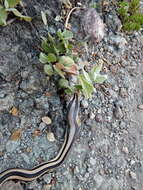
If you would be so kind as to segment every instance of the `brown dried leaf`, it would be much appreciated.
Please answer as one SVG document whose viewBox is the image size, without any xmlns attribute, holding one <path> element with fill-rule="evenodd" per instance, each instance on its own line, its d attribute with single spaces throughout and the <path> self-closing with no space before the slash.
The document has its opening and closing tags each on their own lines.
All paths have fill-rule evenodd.
<svg viewBox="0 0 143 190">
<path fill-rule="evenodd" d="M 77 75 L 78 74 L 77 70 L 78 72 L 77 66 L 75 64 L 68 67 L 65 67 L 64 70 L 66 73 L 73 75 Z"/>
<path fill-rule="evenodd" d="M 12 107 L 12 110 L 11 108 L 10 112 L 13 116 L 17 116 L 19 114 L 19 110 L 15 107 Z"/>
<path fill-rule="evenodd" d="M 64 65 L 60 63 L 56 63 L 55 66 L 59 69 L 61 70 L 65 68 L 65 66 Z"/>
<path fill-rule="evenodd" d="M 15 141 L 20 140 L 22 134 L 22 130 L 20 129 L 18 129 L 14 131 L 10 137 L 10 140 Z"/>
<path fill-rule="evenodd" d="M 41 131 L 39 129 L 35 129 L 37 130 L 34 130 L 33 135 L 34 137 L 39 136 L 41 135 Z"/>
</svg>

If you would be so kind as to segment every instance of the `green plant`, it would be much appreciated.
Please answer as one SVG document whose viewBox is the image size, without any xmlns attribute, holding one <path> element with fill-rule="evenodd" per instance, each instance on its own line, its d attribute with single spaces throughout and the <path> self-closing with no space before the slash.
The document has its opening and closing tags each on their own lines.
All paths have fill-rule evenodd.
<svg viewBox="0 0 143 190">
<path fill-rule="evenodd" d="M 7 19 L 10 12 L 11 14 L 11 12 L 16 16 L 20 18 L 21 20 L 30 21 L 31 21 L 31 17 L 22 15 L 15 7 L 22 1 L 20 0 L 0 0 L 0 25 L 7 25 Z"/>
<path fill-rule="evenodd" d="M 58 83 L 59 87 L 64 89 L 66 93 L 70 94 L 75 92 L 78 91 L 82 92 L 86 98 L 90 97 L 94 90 L 94 82 L 96 83 L 100 83 L 104 82 L 107 78 L 107 76 L 105 75 L 101 75 L 100 72 L 102 68 L 102 64 L 96 65 L 93 67 L 89 73 L 85 71 L 85 65 L 83 64 L 78 64 L 79 62 L 79 58 L 78 56 L 74 54 L 73 47 L 74 49 L 73 43 L 71 42 L 73 38 L 73 34 L 72 32 L 68 30 L 64 30 L 63 32 L 59 31 L 57 33 L 54 37 L 49 34 L 51 33 L 48 33 L 48 37 L 47 38 L 43 38 L 41 46 L 42 50 L 40 54 L 40 62 L 44 64 L 44 71 L 50 76 L 54 75 L 58 75 L 59 79 Z M 72 82 L 68 79 L 74 76 L 74 78 L 76 82 Z"/>
<path fill-rule="evenodd" d="M 118 12 L 121 18 L 123 25 L 123 30 L 127 31 L 131 31 L 138 30 L 142 27 L 143 23 L 143 15 L 140 11 L 140 0 L 131 0 L 131 2 L 127 2 L 125 1 L 119 2 L 119 7 Z"/>
</svg>

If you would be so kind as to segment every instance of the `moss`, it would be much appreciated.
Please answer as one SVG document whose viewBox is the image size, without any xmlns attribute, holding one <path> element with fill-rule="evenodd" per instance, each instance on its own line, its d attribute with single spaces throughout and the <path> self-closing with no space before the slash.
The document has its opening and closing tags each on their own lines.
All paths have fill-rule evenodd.
<svg viewBox="0 0 143 190">
<path fill-rule="evenodd" d="M 142 28 L 143 22 L 143 15 L 140 11 L 140 0 L 131 0 L 131 2 L 124 2 L 126 1 L 119 2 L 119 7 L 118 12 L 122 21 L 123 26 L 123 30 L 128 31 L 140 30 L 141 26 Z"/>
</svg>

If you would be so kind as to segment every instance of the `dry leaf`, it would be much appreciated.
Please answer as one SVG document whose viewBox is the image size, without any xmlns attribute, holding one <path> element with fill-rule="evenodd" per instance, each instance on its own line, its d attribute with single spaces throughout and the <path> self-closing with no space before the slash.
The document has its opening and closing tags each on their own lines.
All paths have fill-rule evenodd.
<svg viewBox="0 0 143 190">
<path fill-rule="evenodd" d="M 30 153 L 31 151 L 32 153 L 32 148 L 31 147 L 27 147 L 26 152 Z"/>
<path fill-rule="evenodd" d="M 37 130 L 34 130 L 33 135 L 34 137 L 39 136 L 41 135 L 41 131 L 39 129 L 35 129 Z"/>
<path fill-rule="evenodd" d="M 55 140 L 55 138 L 54 133 L 50 132 L 47 133 L 47 138 L 50 142 L 54 142 Z"/>
<path fill-rule="evenodd" d="M 46 124 L 48 125 L 52 123 L 51 119 L 47 116 L 43 116 L 45 117 L 42 117 L 42 121 Z"/>
<path fill-rule="evenodd" d="M 77 72 L 78 70 L 76 65 L 75 64 L 68 67 L 65 67 L 64 70 L 66 73 L 75 75 L 79 74 Z"/>
<path fill-rule="evenodd" d="M 12 110 L 11 108 L 10 112 L 13 116 L 17 116 L 19 114 L 19 110 L 15 107 L 12 107 Z"/>
<path fill-rule="evenodd" d="M 52 93 L 51 92 L 47 92 L 46 91 L 45 96 L 50 97 L 52 96 Z"/>
<path fill-rule="evenodd" d="M 20 129 L 18 129 L 14 131 L 10 137 L 10 140 L 15 141 L 20 140 L 22 134 L 22 130 Z"/>
<path fill-rule="evenodd" d="M 65 68 L 65 66 L 61 63 L 56 63 L 55 66 L 59 69 L 61 70 Z"/>
</svg>

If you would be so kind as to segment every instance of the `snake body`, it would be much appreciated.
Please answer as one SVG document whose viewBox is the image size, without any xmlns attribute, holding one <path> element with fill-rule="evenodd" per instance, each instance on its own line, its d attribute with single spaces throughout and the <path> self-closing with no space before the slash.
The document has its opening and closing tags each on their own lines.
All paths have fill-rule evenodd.
<svg viewBox="0 0 143 190">
<path fill-rule="evenodd" d="M 68 122 L 68 126 L 66 130 L 64 142 L 57 156 L 53 159 L 49 161 L 42 163 L 35 167 L 31 169 L 26 169 L 14 168 L 5 170 L 0 173 L 0 185 L 1 185 L 8 180 L 13 180 L 13 179 L 25 181 L 31 181 L 56 168 L 62 164 L 67 156 L 70 150 L 75 138 L 78 128 L 77 119 L 79 108 L 79 101 L 78 94 L 74 94 L 74 95 L 72 99 L 69 104 L 68 109 L 69 110 L 68 113 L 67 117 Z"/>
</svg>

